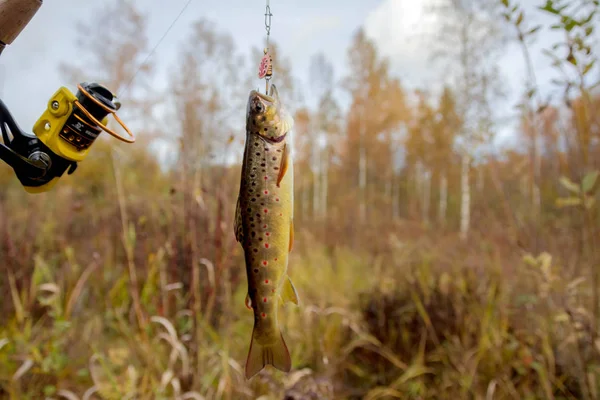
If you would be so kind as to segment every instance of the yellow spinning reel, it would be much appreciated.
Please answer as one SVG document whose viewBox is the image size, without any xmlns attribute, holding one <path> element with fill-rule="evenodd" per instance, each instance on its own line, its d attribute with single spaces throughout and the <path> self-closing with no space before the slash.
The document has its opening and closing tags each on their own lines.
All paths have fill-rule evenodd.
<svg viewBox="0 0 600 400">
<path fill-rule="evenodd" d="M 38 193 L 50 190 L 67 169 L 69 174 L 74 172 L 78 163 L 86 157 L 90 147 L 99 134 L 104 131 L 122 141 L 133 144 L 135 137 L 115 113 L 120 107 L 120 103 L 108 89 L 96 83 L 81 83 L 75 95 L 63 86 L 49 100 L 47 108 L 35 124 L 33 128 L 34 135 L 22 131 L 4 103 L 0 99 L 0 128 L 4 143 L 0 143 L 0 158 L 12 167 L 25 190 L 30 193 Z M 0 53 L 13 42 L 33 17 L 42 5 L 42 0 L 0 0 Z M 106 126 L 108 114 L 113 114 L 118 123 L 125 129 L 130 138 L 122 137 Z"/>
<path fill-rule="evenodd" d="M 4 143 L 0 145 L 0 158 L 11 166 L 27 192 L 38 193 L 50 190 L 64 173 L 72 174 L 75 170 L 78 162 L 82 161 L 87 155 L 91 146 L 100 133 L 104 131 L 122 141 L 132 144 L 136 138 L 116 114 L 121 105 L 109 89 L 96 83 L 83 83 L 78 86 L 78 90 L 75 95 L 65 87 L 61 87 L 48 102 L 47 108 L 34 125 L 33 130 L 35 136 L 22 131 L 17 124 L 4 103 L 0 99 L 0 126 Z M 113 114 L 116 120 L 125 130 L 130 137 L 123 137 L 106 126 L 108 114 Z M 11 140 L 8 134 L 8 130 L 13 135 Z"/>
</svg>

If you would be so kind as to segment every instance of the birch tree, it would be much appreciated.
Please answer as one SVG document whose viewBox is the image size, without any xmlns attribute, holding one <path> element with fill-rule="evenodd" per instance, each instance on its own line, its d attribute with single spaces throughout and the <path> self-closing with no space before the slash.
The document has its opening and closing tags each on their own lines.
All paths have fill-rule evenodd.
<svg viewBox="0 0 600 400">
<path fill-rule="evenodd" d="M 156 94 L 153 89 L 151 79 L 154 72 L 153 59 L 146 59 L 151 52 L 147 29 L 147 17 L 140 12 L 130 0 L 115 0 L 95 9 L 86 21 L 77 22 L 76 44 L 78 51 L 75 61 L 64 62 L 59 65 L 60 72 L 73 84 L 81 82 L 97 82 L 105 86 L 120 98 L 124 106 L 120 113 L 122 119 L 146 121 L 145 132 L 136 142 L 137 147 L 148 140 L 148 135 L 155 124 L 151 117 L 153 108 L 158 102 Z M 98 31 L 96 21 L 103 21 L 102 29 Z M 98 49 L 109 49 L 109 51 L 98 51 Z"/>
<path fill-rule="evenodd" d="M 456 87 L 459 98 L 459 113 L 462 122 L 459 136 L 456 142 L 461 158 L 461 190 L 460 235 L 462 239 L 467 239 L 470 225 L 471 189 L 469 178 L 473 156 L 479 152 L 483 145 L 490 142 L 490 131 L 491 107 L 490 99 L 498 93 L 497 79 L 498 73 L 494 57 L 498 56 L 505 41 L 498 18 L 499 14 L 497 4 L 492 0 L 477 1 L 473 0 L 443 0 L 434 11 L 442 15 L 443 26 L 434 39 L 439 48 L 435 53 L 436 58 L 441 58 L 456 68 L 448 68 L 449 71 L 456 70 L 456 74 L 449 76 L 452 84 Z"/>
<path fill-rule="evenodd" d="M 344 81 L 344 87 L 353 96 L 347 120 L 348 150 L 346 155 L 348 164 L 358 168 L 348 170 L 348 175 L 353 181 L 348 185 L 358 186 L 359 220 L 364 222 L 369 212 L 370 195 L 380 197 L 391 177 L 390 173 L 393 167 L 393 158 L 390 151 L 390 133 L 399 128 L 400 124 L 406 117 L 403 91 L 399 81 L 391 76 L 388 60 L 379 57 L 375 45 L 365 35 L 363 31 L 359 30 L 349 51 L 350 73 Z M 373 191 L 369 189 L 373 182 Z M 358 160 L 358 166 L 353 162 Z M 374 173 L 369 173 L 370 168 Z"/>
<path fill-rule="evenodd" d="M 435 111 L 429 103 L 427 98 L 424 92 L 418 91 L 417 93 L 419 100 L 415 111 L 414 122 L 409 130 L 409 134 L 406 143 L 409 168 L 412 172 L 414 177 L 415 191 L 417 193 L 419 208 L 421 212 L 421 219 L 424 223 L 429 221 L 429 216 L 431 193 L 431 172 L 434 165 L 436 146 L 434 137 L 435 127 Z"/>
<path fill-rule="evenodd" d="M 317 97 L 318 103 L 315 112 L 317 118 L 313 118 L 311 151 L 312 157 L 311 168 L 313 175 L 313 217 L 321 217 L 325 206 L 321 203 L 323 198 L 322 193 L 326 190 L 323 186 L 324 182 L 323 178 L 326 174 L 326 157 L 323 150 L 323 145 L 326 140 L 326 136 L 321 123 L 322 113 L 320 108 L 323 97 L 333 89 L 333 67 L 326 59 L 324 53 L 317 53 L 312 57 L 309 72 L 309 82 L 313 96 Z"/>
<path fill-rule="evenodd" d="M 453 157 L 453 147 L 455 139 L 459 132 L 461 125 L 461 121 L 458 114 L 455 96 L 450 87 L 446 86 L 441 95 L 438 104 L 436 126 L 434 130 L 435 154 L 436 159 L 435 162 L 438 169 L 439 189 L 438 220 L 444 226 L 446 222 L 448 196 L 448 171 L 450 170 Z"/>
<path fill-rule="evenodd" d="M 341 110 L 334 96 L 334 73 L 333 66 L 323 53 L 318 53 L 312 57 L 309 79 L 312 85 L 313 92 L 317 100 L 316 110 L 314 114 L 314 119 L 316 134 L 313 148 L 318 157 L 318 162 L 313 166 L 317 172 L 314 183 L 315 189 L 315 199 L 318 205 L 316 214 L 320 217 L 325 217 L 327 213 L 327 203 L 329 188 L 330 150 L 331 142 L 331 138 L 338 133 L 340 128 Z"/>
<path fill-rule="evenodd" d="M 71 61 L 59 64 L 59 71 L 74 84 L 84 82 L 96 82 L 106 87 L 122 101 L 124 108 L 118 112 L 124 121 L 139 119 L 151 122 L 152 106 L 156 103 L 153 98 L 154 93 L 149 79 L 152 75 L 154 65 L 150 62 L 143 63 L 150 51 L 148 44 L 147 29 L 147 18 L 130 2 L 123 0 L 115 0 L 105 5 L 94 9 L 88 19 L 77 23 L 77 57 L 75 62 Z M 124 233 L 134 226 L 127 205 L 133 201 L 123 190 L 131 182 L 141 178 L 139 169 L 131 168 L 129 174 L 121 174 L 120 169 L 145 164 L 151 166 L 143 159 L 149 155 L 142 148 L 150 142 L 149 127 L 127 123 L 133 130 L 139 132 L 140 128 L 145 128 L 144 133 L 136 138 L 135 148 L 143 151 L 130 151 L 128 158 L 113 157 L 114 180 L 107 180 L 97 173 L 106 167 L 107 158 L 110 158 L 110 147 L 102 144 L 105 135 L 98 138 L 84 164 L 72 178 L 78 182 L 77 186 L 85 193 L 101 187 L 109 193 L 106 197 L 112 204 L 117 195 L 120 201 L 116 213 L 120 216 L 123 235 L 122 239 L 126 254 L 129 279 L 129 291 L 137 320 L 140 328 L 146 324 L 146 316 L 141 306 L 139 273 L 136 264 L 134 246 L 127 241 Z M 105 21 L 102 31 L 97 29 L 98 20 Z M 151 184 L 144 188 L 150 192 Z M 98 49 L 110 49 L 110 51 L 98 51 Z"/>
<path fill-rule="evenodd" d="M 211 310 L 208 300 L 216 297 L 217 288 L 209 286 L 208 281 L 204 280 L 205 290 L 200 290 L 201 283 L 197 274 L 191 273 L 199 268 L 201 257 L 207 257 L 214 265 L 215 279 L 226 283 L 217 290 L 227 290 L 231 278 L 225 265 L 226 261 L 225 255 L 234 243 L 234 239 L 225 226 L 232 224 L 234 210 L 229 205 L 230 180 L 225 178 L 227 171 L 216 166 L 226 161 L 234 138 L 244 131 L 244 118 L 239 116 L 239 110 L 245 108 L 247 89 L 242 86 L 239 65 L 243 65 L 243 58 L 236 50 L 232 37 L 228 34 L 219 32 L 213 23 L 200 19 L 193 24 L 189 37 L 181 46 L 177 63 L 170 80 L 172 94 L 171 101 L 174 124 L 171 128 L 179 131 L 180 135 L 172 135 L 178 142 L 178 164 L 172 180 L 179 183 L 181 197 L 175 198 L 182 203 L 176 208 L 174 245 L 178 248 L 181 258 L 179 272 L 186 291 L 194 298 L 193 305 L 199 311 L 200 303 Z M 191 276 L 191 289 L 188 284 Z M 206 297 L 200 301 L 199 296 Z"/>
<path fill-rule="evenodd" d="M 300 200 L 294 204 L 299 208 L 297 211 L 298 221 L 307 221 L 309 218 L 310 194 L 310 176 L 307 172 L 310 168 L 310 153 L 311 141 L 306 139 L 310 137 L 311 117 L 310 111 L 304 107 L 297 110 L 294 114 L 294 133 L 296 137 L 294 146 L 296 156 L 294 160 L 294 171 L 299 175 L 295 178 L 294 189 L 294 197 Z"/>
<path fill-rule="evenodd" d="M 348 52 L 351 72 L 345 80 L 345 86 L 352 96 L 353 100 L 347 121 L 350 150 L 348 161 L 353 160 L 358 160 L 358 170 L 354 173 L 350 173 L 357 179 L 353 185 L 358 184 L 358 195 L 359 221 L 364 222 L 367 215 L 367 181 L 368 177 L 367 170 L 368 162 L 367 143 L 366 138 L 367 132 L 372 133 L 370 125 L 371 121 L 369 110 L 369 98 L 376 93 L 377 87 L 376 83 L 381 79 L 383 71 L 387 72 L 386 67 L 379 61 L 375 45 L 368 39 L 363 31 L 359 30 L 355 35 L 353 44 Z"/>
</svg>

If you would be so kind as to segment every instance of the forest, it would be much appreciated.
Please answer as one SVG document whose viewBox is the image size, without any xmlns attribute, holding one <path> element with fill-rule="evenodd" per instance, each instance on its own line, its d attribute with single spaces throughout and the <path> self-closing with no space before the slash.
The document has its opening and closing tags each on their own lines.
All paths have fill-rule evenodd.
<svg viewBox="0 0 600 400">
<path fill-rule="evenodd" d="M 537 0 L 534 12 L 548 18 L 550 25 L 536 25 L 517 0 L 445 0 L 439 7 L 444 34 L 427 40 L 450 79 L 442 89 L 411 89 L 360 26 L 345 54 L 349 73 L 340 77 L 325 53 L 314 54 L 309 71 L 296 70 L 285 53 L 293 51 L 272 38 L 273 80 L 294 119 L 294 244 L 288 268 L 301 304 L 281 306 L 278 317 L 292 358 L 292 371 L 287 374 L 269 367 L 249 381 L 243 375 L 254 318 L 243 302 L 248 289 L 243 251 L 234 234 L 234 218 L 240 182 L 248 93 L 257 86 L 256 71 L 264 49 L 238 49 L 235 38 L 210 19 L 198 18 L 184 43 L 178 43 L 178 62 L 169 67 L 168 86 L 162 91 L 147 83 L 154 72 L 153 58 L 137 70 L 154 46 L 148 39 L 147 19 L 131 2 L 116 0 L 96 10 L 94 18 L 109 17 L 103 34 L 88 28 L 91 17 L 82 18 L 78 36 L 79 57 L 60 66 L 66 82 L 96 81 L 128 95 L 119 114 L 137 134 L 136 144 L 124 145 L 103 134 L 73 175 L 65 175 L 50 193 L 26 194 L 7 165 L 0 172 L 0 398 L 13 399 L 425 399 L 600 399 L 600 136 L 599 1 L 595 0 Z M 496 147 L 498 133 L 508 121 L 495 110 L 504 85 L 496 64 L 509 45 L 516 49 L 528 74 L 513 112 L 518 123 L 511 146 Z M 534 66 L 532 45 L 543 31 L 557 32 L 558 42 L 540 54 L 556 73 L 551 98 L 541 93 Z M 157 157 L 159 146 L 167 146 L 167 157 Z"/>
</svg>

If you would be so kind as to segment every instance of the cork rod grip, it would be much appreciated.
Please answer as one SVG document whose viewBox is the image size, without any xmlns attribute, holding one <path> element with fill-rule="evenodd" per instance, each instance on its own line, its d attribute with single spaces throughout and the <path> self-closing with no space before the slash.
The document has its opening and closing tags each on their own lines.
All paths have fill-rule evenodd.
<svg viewBox="0 0 600 400">
<path fill-rule="evenodd" d="M 0 42 L 8 45 L 12 43 L 30 21 L 41 6 L 42 4 L 42 0 L 0 0 Z"/>
</svg>

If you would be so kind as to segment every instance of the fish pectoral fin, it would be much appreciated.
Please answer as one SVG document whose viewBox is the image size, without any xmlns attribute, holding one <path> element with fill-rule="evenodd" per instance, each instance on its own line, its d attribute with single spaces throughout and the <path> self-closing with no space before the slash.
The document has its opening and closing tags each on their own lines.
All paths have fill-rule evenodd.
<svg viewBox="0 0 600 400">
<path fill-rule="evenodd" d="M 294 240 L 294 227 L 293 218 L 290 222 L 289 242 L 289 248 L 288 252 L 291 252 L 293 248 Z"/>
<path fill-rule="evenodd" d="M 243 238 L 243 230 L 242 217 L 240 203 L 240 199 L 238 196 L 236 207 L 234 226 L 235 235 L 236 239 L 238 242 L 242 242 Z"/>
<path fill-rule="evenodd" d="M 245 299 L 245 305 L 248 309 L 252 310 L 252 302 L 250 298 L 248 292 Z"/>
<path fill-rule="evenodd" d="M 255 339 L 255 335 L 258 334 L 256 325 L 255 324 L 253 331 L 250 347 L 246 364 L 245 371 L 246 379 L 250 379 L 259 372 L 267 365 L 271 365 L 277 369 L 284 372 L 289 372 L 291 369 L 291 356 L 280 331 L 275 342 L 267 345 L 261 345 Z"/>
<path fill-rule="evenodd" d="M 296 290 L 289 276 L 286 276 L 282 284 L 280 294 L 283 305 L 287 302 L 291 302 L 299 306 L 299 298 Z"/>
<path fill-rule="evenodd" d="M 289 168 L 289 160 L 290 156 L 287 144 L 284 145 L 283 154 L 281 160 L 279 172 L 276 183 L 278 188 L 279 186 L 280 188 L 280 184 Z"/>
</svg>

